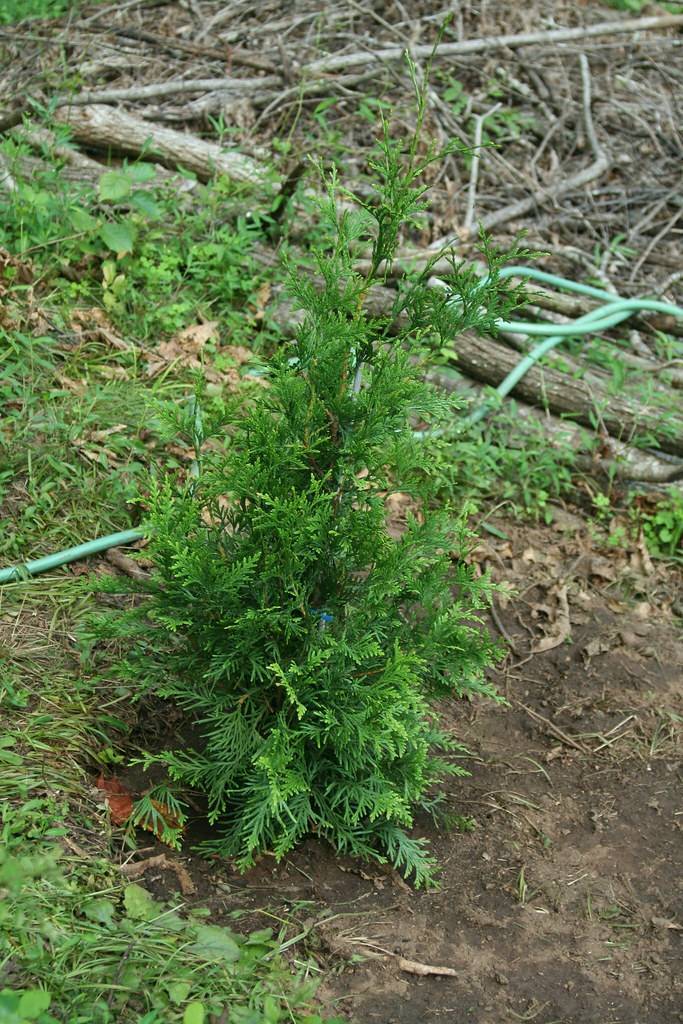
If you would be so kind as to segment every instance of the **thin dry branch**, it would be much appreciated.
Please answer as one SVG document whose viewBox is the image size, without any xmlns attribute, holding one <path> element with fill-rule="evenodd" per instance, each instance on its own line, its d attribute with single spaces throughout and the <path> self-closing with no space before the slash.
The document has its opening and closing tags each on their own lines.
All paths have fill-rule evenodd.
<svg viewBox="0 0 683 1024">
<path fill-rule="evenodd" d="M 230 64 L 236 64 L 274 73 L 278 70 L 271 61 L 245 50 L 226 45 L 222 49 L 202 45 L 173 37 L 163 36 L 141 29 L 128 27 L 122 28 L 112 28 L 101 21 L 93 23 L 119 36 L 149 43 L 167 51 L 185 53 L 193 55 L 212 58 Z"/>
<path fill-rule="evenodd" d="M 474 141 L 472 149 L 472 158 L 468 191 L 467 207 L 464 222 L 464 228 L 467 233 L 471 232 L 474 218 L 481 151 L 484 122 L 500 108 L 501 103 L 497 103 L 485 112 L 476 116 L 475 123 Z"/>
<path fill-rule="evenodd" d="M 560 43 L 604 36 L 679 27 L 683 26 L 683 15 L 662 15 L 658 16 L 602 22 L 590 25 L 546 31 L 487 37 L 451 43 L 442 43 L 435 48 L 429 45 L 418 45 L 411 47 L 411 55 L 416 59 L 429 58 L 433 53 L 435 58 L 453 56 L 462 56 L 506 48 L 513 49 L 531 45 L 551 46 Z M 307 65 L 306 70 L 308 74 L 326 73 L 345 68 L 376 62 L 380 63 L 402 59 L 406 48 L 397 46 L 374 51 L 369 50 L 324 57 Z"/>
<path fill-rule="evenodd" d="M 77 106 L 107 104 L 127 101 L 136 102 L 190 92 L 203 92 L 218 90 L 227 94 L 251 96 L 255 91 L 281 85 L 279 77 L 273 76 L 264 76 L 260 78 L 248 78 L 242 79 L 229 77 L 186 80 L 173 79 L 166 82 L 139 85 L 123 88 L 83 92 L 68 96 L 54 97 L 52 103 L 56 106 Z"/>
<path fill-rule="evenodd" d="M 531 211 L 538 205 L 556 201 L 569 192 L 591 182 L 602 175 L 611 166 L 611 161 L 597 140 L 591 113 L 591 83 L 589 67 L 585 55 L 581 54 L 580 58 L 583 90 L 583 110 L 586 133 L 595 159 L 592 164 L 561 181 L 553 187 L 543 187 L 535 190 L 529 195 L 481 218 L 479 224 L 486 232 Z M 434 247 L 448 244 L 454 240 L 450 235 L 434 243 Z M 470 232 L 466 223 L 463 234 L 466 238 Z"/>
</svg>

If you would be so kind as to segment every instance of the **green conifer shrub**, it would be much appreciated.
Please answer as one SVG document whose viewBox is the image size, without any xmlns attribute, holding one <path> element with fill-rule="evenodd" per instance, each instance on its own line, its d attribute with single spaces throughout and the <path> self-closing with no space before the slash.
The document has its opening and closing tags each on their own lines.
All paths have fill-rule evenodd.
<svg viewBox="0 0 683 1024">
<path fill-rule="evenodd" d="M 453 281 L 461 301 L 449 304 L 443 291 L 426 287 L 429 270 L 402 285 L 390 316 L 371 315 L 365 302 L 372 286 L 385 280 L 403 226 L 423 208 L 422 172 L 438 155 L 418 156 L 417 137 L 402 144 L 385 131 L 374 166 L 375 193 L 366 201 L 341 192 L 332 180 L 323 207 L 315 271 L 290 266 L 290 293 L 304 314 L 294 338 L 271 360 L 266 386 L 226 423 L 212 418 L 198 401 L 179 425 L 196 447 L 198 472 L 184 485 L 169 478 L 154 484 L 148 506 L 146 553 L 155 567 L 149 583 L 127 583 L 145 596 L 95 632 L 124 638 L 130 651 L 119 668 L 140 692 L 163 696 L 186 715 L 188 744 L 147 756 L 181 787 L 204 793 L 217 836 L 209 846 L 247 868 L 262 850 L 281 857 L 308 833 L 325 838 L 340 852 L 390 862 L 419 886 L 432 882 L 435 864 L 424 839 L 409 836 L 416 808 L 433 806 L 436 784 L 447 775 L 467 774 L 449 756 L 463 748 L 440 728 L 434 702 L 446 697 L 495 696 L 483 673 L 496 653 L 477 616 L 492 588 L 465 560 L 471 540 L 462 515 L 434 507 L 434 486 L 415 427 L 453 415 L 453 407 L 425 384 L 418 364 L 430 337 L 452 340 L 465 327 L 492 329 L 494 318 L 508 313 L 517 298 L 495 280 L 500 258 L 490 252 L 490 283 L 479 289 L 472 271 L 454 264 Z M 387 531 L 386 498 L 394 492 L 410 493 L 418 509 L 398 540 Z M 369 271 L 357 272 L 358 253 L 370 249 Z M 218 451 L 205 451 L 208 434 L 222 438 Z"/>
</svg>

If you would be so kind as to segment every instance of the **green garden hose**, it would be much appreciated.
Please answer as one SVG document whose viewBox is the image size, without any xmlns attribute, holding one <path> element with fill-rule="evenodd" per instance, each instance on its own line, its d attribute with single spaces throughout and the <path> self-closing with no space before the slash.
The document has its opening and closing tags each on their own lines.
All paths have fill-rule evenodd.
<svg viewBox="0 0 683 1024">
<path fill-rule="evenodd" d="M 105 536 L 89 542 L 81 544 L 21 565 L 0 570 L 0 584 L 22 579 L 28 576 L 32 576 L 109 549 L 116 546 L 128 544 L 140 539 L 145 535 L 139 530 L 128 530 Z"/>
<path fill-rule="evenodd" d="M 520 321 L 498 321 L 497 325 L 500 330 L 540 337 L 544 339 L 528 353 L 494 390 L 501 397 L 505 397 L 542 356 L 567 338 L 598 332 L 614 326 L 638 311 L 655 311 L 683 318 L 683 308 L 656 300 L 640 299 L 624 299 L 605 291 L 531 268 L 513 265 L 500 271 L 499 278 L 519 277 L 534 279 L 554 286 L 561 290 L 577 292 L 603 301 L 590 312 L 568 324 L 542 324 Z M 128 530 L 106 536 L 21 565 L 0 570 L 0 584 L 23 579 L 106 550 L 113 547 L 131 543 L 142 538 L 145 534 L 139 530 Z M 471 425 L 480 421 L 492 411 L 492 403 L 484 403 L 476 408 L 465 421 L 465 425 Z M 441 286 L 447 288 L 446 282 L 436 281 Z M 483 278 L 481 287 L 488 282 Z"/>
<path fill-rule="evenodd" d="M 576 282 L 532 268 L 512 265 L 500 271 L 499 278 L 522 277 L 534 279 L 566 291 L 572 291 L 605 300 L 602 305 L 568 324 L 542 324 L 520 321 L 498 321 L 497 325 L 500 330 L 534 336 L 541 336 L 545 339 L 532 349 L 494 390 L 501 398 L 510 393 L 522 378 L 540 358 L 567 338 L 594 333 L 614 326 L 639 311 L 659 312 L 683 318 L 683 308 L 656 300 L 640 299 L 624 299 L 606 291 Z M 466 418 L 465 425 L 471 425 L 481 421 L 492 409 L 491 403 L 482 403 Z"/>
</svg>

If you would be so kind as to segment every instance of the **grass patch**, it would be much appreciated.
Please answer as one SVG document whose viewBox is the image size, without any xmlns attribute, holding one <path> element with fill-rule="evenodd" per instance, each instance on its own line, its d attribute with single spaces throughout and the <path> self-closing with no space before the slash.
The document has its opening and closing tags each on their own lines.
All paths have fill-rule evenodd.
<svg viewBox="0 0 683 1024">
<path fill-rule="evenodd" d="M 82 0 L 4 0 L 0 12 L 0 25 L 9 25 L 32 19 L 51 19 L 59 17 L 66 13 L 77 11 L 83 4 Z"/>
<path fill-rule="evenodd" d="M 286 935 L 261 930 L 244 936 L 211 921 L 209 910 L 187 905 L 181 898 L 159 904 L 139 884 L 126 885 L 109 858 L 116 849 L 104 809 L 92 789 L 95 770 L 108 767 L 116 756 L 111 743 L 126 729 L 125 697 L 80 673 L 73 635 L 87 604 L 75 593 L 72 581 L 43 579 L 37 586 L 18 583 L 3 588 L 0 610 L 0 795 L 2 839 L 0 851 L 0 1019 L 12 1023 L 26 1020 L 82 1022 L 209 1022 L 229 1007 L 232 1020 L 246 1024 L 274 1024 L 281 1021 L 321 1022 L 311 1004 L 313 987 L 302 972 L 294 976 L 280 953 Z"/>
</svg>

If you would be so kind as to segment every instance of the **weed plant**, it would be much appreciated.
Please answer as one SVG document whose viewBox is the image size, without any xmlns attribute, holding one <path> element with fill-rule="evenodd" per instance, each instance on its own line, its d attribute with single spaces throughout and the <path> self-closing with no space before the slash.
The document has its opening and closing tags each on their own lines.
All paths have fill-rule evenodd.
<svg viewBox="0 0 683 1024">
<path fill-rule="evenodd" d="M 141 161 L 104 172 L 96 183 L 71 181 L 60 174 L 60 162 L 51 144 L 44 144 L 46 165 L 29 178 L 22 169 L 30 148 L 20 140 L 8 139 L 0 145 L 0 150 L 16 181 L 16 189 L 0 199 L 0 245 L 20 256 L 25 254 L 41 266 L 41 290 L 51 289 L 51 305 L 69 310 L 75 305 L 102 304 L 116 327 L 127 335 L 147 343 L 168 336 L 201 319 L 220 319 L 223 337 L 235 345 L 252 324 L 247 309 L 264 277 L 254 260 L 253 249 L 268 227 L 268 213 L 245 213 L 254 200 L 253 189 L 221 178 L 207 186 L 188 181 L 190 192 L 182 192 L 180 176 L 170 184 L 157 181 L 155 166 Z M 46 110 L 42 116 L 60 147 L 69 146 L 68 128 L 53 124 Z M 257 206 L 264 207 L 263 196 Z"/>
<path fill-rule="evenodd" d="M 35 800 L 18 818 L 4 814 L 0 852 L 0 961 L 7 965 L 0 982 L 0 1019 L 8 1024 L 69 1022 L 73 1024 L 110 1024 L 114 1022 L 200 1024 L 228 1013 L 235 1024 L 324 1024 L 310 1004 L 315 984 L 291 975 L 281 953 L 286 937 L 267 928 L 242 935 L 223 925 L 206 922 L 210 912 L 197 906 L 188 911 L 181 900 L 158 902 L 139 884 L 120 885 L 105 862 L 91 862 L 88 872 L 64 871 L 53 846 L 39 841 L 28 846 L 22 838 L 39 801 Z"/>
<path fill-rule="evenodd" d="M 439 493 L 452 502 L 468 500 L 477 505 L 498 502 L 514 514 L 549 523 L 553 520 L 553 502 L 574 493 L 578 471 L 576 447 L 562 439 L 550 445 L 542 424 L 517 414 L 514 401 L 509 399 L 489 419 L 485 425 L 471 425 L 465 430 L 447 430 L 443 437 L 425 437 L 425 445 Z M 591 439 L 587 431 L 582 450 L 590 450 Z"/>
<path fill-rule="evenodd" d="M 649 550 L 655 557 L 670 558 L 683 562 L 683 494 L 680 490 L 672 492 L 659 502 L 651 512 L 640 511 L 635 517 L 637 522 L 640 519 Z"/>
<path fill-rule="evenodd" d="M 304 938 L 295 922 L 281 919 L 280 932 L 258 931 L 240 935 L 240 911 L 230 912 L 218 921 L 208 911 L 176 896 L 162 903 L 154 900 L 139 884 L 126 885 L 117 866 L 107 858 L 111 833 L 104 808 L 92 796 L 92 769 L 110 775 L 122 758 L 117 748 L 130 720 L 127 698 L 79 676 L 74 660 L 73 634 L 86 608 L 71 577 L 34 584 L 14 583 L 3 587 L 0 620 L 0 1021 L 7 1024 L 35 1021 L 39 1024 L 205 1024 L 226 1014 L 237 1024 L 323 1024 L 311 1002 L 313 967 L 300 950 L 294 966 L 282 954 Z"/>
<path fill-rule="evenodd" d="M 462 748 L 439 724 L 433 701 L 446 697 L 496 696 L 484 673 L 496 653 L 477 616 L 492 588 L 467 561 L 470 540 L 463 513 L 432 509 L 435 486 L 414 426 L 437 422 L 453 409 L 423 382 L 419 363 L 426 342 L 473 327 L 488 330 L 517 303 L 517 293 L 503 289 L 496 275 L 502 258 L 487 247 L 491 278 L 483 291 L 472 271 L 453 263 L 458 303 L 426 285 L 430 270 L 404 285 L 390 316 L 372 316 L 365 301 L 390 268 L 402 229 L 424 210 L 423 172 L 441 153 L 417 154 L 423 107 L 421 99 L 416 136 L 406 141 L 393 139 L 386 128 L 373 161 L 374 195 L 364 201 L 328 180 L 313 275 L 289 266 L 289 291 L 303 316 L 294 341 L 271 360 L 266 386 L 244 410 L 224 416 L 197 399 L 175 425 L 196 447 L 196 472 L 185 482 L 167 478 L 153 481 L 146 527 L 154 570 L 149 583 L 129 583 L 144 599 L 94 626 L 93 639 L 116 637 L 131 651 L 117 669 L 136 693 L 161 695 L 185 711 L 187 732 L 179 748 L 148 754 L 146 766 L 161 765 L 178 785 L 203 793 L 217 833 L 207 846 L 247 869 L 264 850 L 280 858 L 311 832 L 330 841 L 339 852 L 390 862 L 419 886 L 433 882 L 435 865 L 424 839 L 409 835 L 417 808 L 435 808 L 435 785 L 446 776 L 466 774 L 449 756 Z M 398 540 L 387 531 L 385 499 L 395 493 L 409 495 L 416 510 Z M 368 269 L 358 272 L 357 256 L 370 248 Z"/>
</svg>

